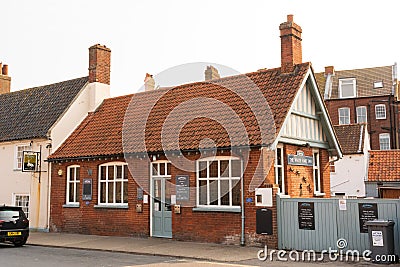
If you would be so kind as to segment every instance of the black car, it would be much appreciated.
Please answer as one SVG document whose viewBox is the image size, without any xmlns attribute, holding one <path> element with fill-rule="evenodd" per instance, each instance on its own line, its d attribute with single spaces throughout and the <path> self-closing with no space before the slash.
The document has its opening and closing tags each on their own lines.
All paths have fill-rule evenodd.
<svg viewBox="0 0 400 267">
<path fill-rule="evenodd" d="M 16 247 L 23 246 L 26 242 L 29 235 L 29 221 L 26 216 L 21 207 L 5 206 L 0 206 L 0 242 L 9 242 L 13 243 Z"/>
</svg>

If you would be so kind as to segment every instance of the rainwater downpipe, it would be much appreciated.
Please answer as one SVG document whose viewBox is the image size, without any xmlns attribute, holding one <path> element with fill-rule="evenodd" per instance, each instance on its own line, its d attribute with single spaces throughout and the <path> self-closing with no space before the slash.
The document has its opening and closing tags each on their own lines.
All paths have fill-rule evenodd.
<svg viewBox="0 0 400 267">
<path fill-rule="evenodd" d="M 241 187 L 241 233 L 240 244 L 241 246 L 245 246 L 245 211 L 244 192 L 244 178 L 243 163 L 243 159 L 242 161 L 242 168 Z"/>
</svg>

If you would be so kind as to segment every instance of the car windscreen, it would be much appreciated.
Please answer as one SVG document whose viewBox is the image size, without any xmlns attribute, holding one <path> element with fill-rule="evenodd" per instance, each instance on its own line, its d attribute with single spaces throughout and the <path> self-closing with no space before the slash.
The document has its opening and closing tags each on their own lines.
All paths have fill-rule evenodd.
<svg viewBox="0 0 400 267">
<path fill-rule="evenodd" d="M 0 221 L 11 222 L 9 221 L 14 221 L 18 220 L 19 216 L 19 211 L 11 210 L 0 210 Z"/>
</svg>

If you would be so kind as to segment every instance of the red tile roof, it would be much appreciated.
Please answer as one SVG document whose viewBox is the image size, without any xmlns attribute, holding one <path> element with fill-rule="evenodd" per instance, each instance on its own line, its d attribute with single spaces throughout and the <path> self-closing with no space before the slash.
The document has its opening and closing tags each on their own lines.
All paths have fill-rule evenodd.
<svg viewBox="0 0 400 267">
<path fill-rule="evenodd" d="M 366 124 L 349 124 L 347 125 L 335 125 L 334 128 L 343 153 L 344 154 L 359 154 L 367 151 L 363 151 L 364 147 L 363 148 L 366 128 Z"/>
<path fill-rule="evenodd" d="M 304 63 L 296 66 L 295 72 L 291 74 L 281 74 L 280 68 L 259 71 L 242 75 L 238 75 L 205 82 L 199 82 L 182 85 L 171 89 L 162 89 L 107 99 L 103 103 L 94 113 L 89 115 L 65 142 L 51 155 L 49 159 L 63 159 L 68 158 L 116 155 L 125 153 L 170 151 L 178 149 L 187 150 L 212 147 L 223 147 L 252 145 L 257 146 L 272 143 L 279 131 L 288 112 L 296 94 L 305 78 L 307 72 L 311 67 L 310 63 Z M 269 104 L 271 116 L 268 116 L 265 101 Z M 205 138 L 213 140 L 211 142 L 204 142 Z"/>
<path fill-rule="evenodd" d="M 368 181 L 395 181 L 400 182 L 400 150 L 378 150 L 374 151 L 370 151 L 369 163 L 368 170 Z"/>
</svg>

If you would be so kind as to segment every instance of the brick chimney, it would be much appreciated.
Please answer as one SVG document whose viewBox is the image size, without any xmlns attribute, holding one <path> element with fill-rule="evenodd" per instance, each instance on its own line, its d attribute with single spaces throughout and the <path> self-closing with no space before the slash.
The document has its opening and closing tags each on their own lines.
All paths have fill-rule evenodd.
<svg viewBox="0 0 400 267">
<path fill-rule="evenodd" d="M 110 68 L 111 50 L 105 46 L 98 44 L 89 47 L 89 83 L 97 82 L 110 85 Z"/>
<path fill-rule="evenodd" d="M 334 66 L 326 66 L 325 69 L 325 73 L 324 73 L 326 77 L 328 74 L 333 75 L 334 75 Z"/>
<path fill-rule="evenodd" d="M 217 69 L 214 67 L 210 65 L 211 66 L 207 66 L 205 72 L 205 81 L 211 80 L 214 79 L 219 79 L 220 77 L 220 75 Z"/>
<path fill-rule="evenodd" d="M 8 65 L 0 63 L 0 94 L 9 93 L 10 91 L 11 81 L 11 77 L 8 76 Z"/>
<path fill-rule="evenodd" d="M 148 73 L 147 72 L 144 80 L 145 86 L 145 91 L 147 91 L 154 90 L 155 88 L 155 81 L 153 77 L 154 76 Z"/>
<path fill-rule="evenodd" d="M 293 15 L 287 15 L 287 22 L 281 23 L 279 27 L 280 31 L 281 43 L 281 73 L 291 73 L 294 69 L 294 65 L 302 63 L 302 49 L 301 40 L 302 42 L 301 36 L 302 30 L 300 26 L 293 22 Z"/>
</svg>

